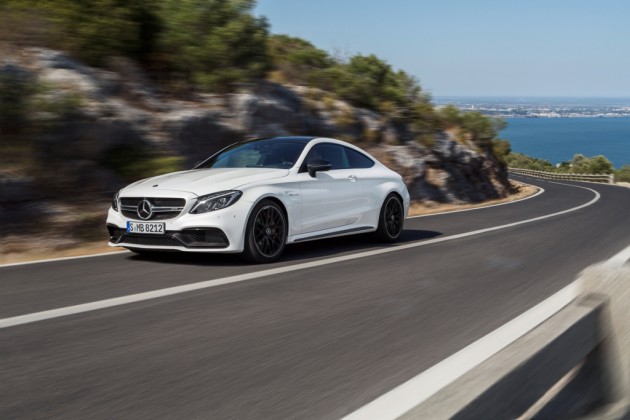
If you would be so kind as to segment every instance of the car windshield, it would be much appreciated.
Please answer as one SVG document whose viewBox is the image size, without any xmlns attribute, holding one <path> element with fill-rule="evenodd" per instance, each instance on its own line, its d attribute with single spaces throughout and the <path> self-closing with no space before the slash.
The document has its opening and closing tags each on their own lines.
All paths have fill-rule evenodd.
<svg viewBox="0 0 630 420">
<path fill-rule="evenodd" d="M 211 158 L 197 167 L 198 169 L 207 168 L 246 168 L 250 167 L 267 168 L 281 168 L 288 169 L 294 166 L 306 144 L 305 142 L 276 139 L 272 138 L 239 143 L 233 145 L 211 157 Z"/>
</svg>

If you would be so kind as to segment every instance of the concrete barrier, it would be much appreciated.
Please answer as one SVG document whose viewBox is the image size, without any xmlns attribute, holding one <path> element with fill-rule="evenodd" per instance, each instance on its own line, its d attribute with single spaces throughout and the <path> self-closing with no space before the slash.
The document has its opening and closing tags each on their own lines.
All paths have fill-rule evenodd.
<svg viewBox="0 0 630 420">
<path fill-rule="evenodd" d="M 546 179 L 561 180 L 565 180 L 582 181 L 614 184 L 614 174 L 584 174 L 562 173 L 550 172 L 516 168 L 508 168 L 510 173 L 525 175 Z"/>
<path fill-rule="evenodd" d="M 603 264 L 586 269 L 578 281 L 583 294 L 546 321 L 402 416 L 403 419 L 510 419 L 519 418 L 550 419 L 579 418 L 630 419 L 630 267 Z"/>
</svg>

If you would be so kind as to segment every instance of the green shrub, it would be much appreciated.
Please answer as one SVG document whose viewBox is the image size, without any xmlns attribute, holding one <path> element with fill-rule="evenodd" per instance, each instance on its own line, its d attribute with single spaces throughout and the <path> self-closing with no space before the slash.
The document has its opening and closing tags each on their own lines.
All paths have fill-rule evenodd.
<svg viewBox="0 0 630 420">
<path fill-rule="evenodd" d="M 43 31 L 46 36 L 41 38 L 47 46 L 63 49 L 91 65 L 102 65 L 109 56 L 126 56 L 142 60 L 147 58 L 154 52 L 155 44 L 160 27 L 155 11 L 155 5 L 141 0 L 85 0 L 77 1 L 55 0 L 38 1 L 22 0 L 7 0 L 7 6 L 13 10 L 29 10 L 34 15 L 43 19 Z"/>
<path fill-rule="evenodd" d="M 36 90 L 34 83 L 24 76 L 17 72 L 6 70 L 0 74 L 0 135 L 12 135 L 21 134 L 28 127 L 27 122 L 30 117 L 30 113 L 32 108 L 32 98 Z"/>
<path fill-rule="evenodd" d="M 501 139 L 495 139 L 491 141 L 492 149 L 492 153 L 495 158 L 502 164 L 507 165 L 507 158 L 511 152 L 511 146 L 509 141 Z"/>
<path fill-rule="evenodd" d="M 511 153 L 506 156 L 505 161 L 509 167 L 542 171 L 548 171 L 546 172 L 554 171 L 555 167 L 548 161 L 543 159 L 533 158 L 525 155 L 521 153 Z"/>
<path fill-rule="evenodd" d="M 621 167 L 618 171 L 616 171 L 615 177 L 616 181 L 621 182 L 630 182 L 630 165 L 626 164 Z"/>
<path fill-rule="evenodd" d="M 579 154 L 575 154 L 569 165 L 569 172 L 587 174 L 609 174 L 613 173 L 613 165 L 605 156 L 600 155 L 589 158 Z"/>
<path fill-rule="evenodd" d="M 110 168 L 125 181 L 129 182 L 162 174 L 182 170 L 184 161 L 181 157 L 173 156 L 163 156 L 157 155 L 149 148 L 145 146 L 133 145 L 125 145 L 113 149 L 104 156 L 101 163 Z"/>
<path fill-rule="evenodd" d="M 160 53 L 166 56 L 166 66 L 180 77 L 203 90 L 224 91 L 230 90 L 234 82 L 242 82 L 263 77 L 270 68 L 267 50 L 268 26 L 266 19 L 254 17 L 251 13 L 255 3 L 251 0 L 161 0 L 157 9 L 162 25 L 158 46 Z"/>
</svg>

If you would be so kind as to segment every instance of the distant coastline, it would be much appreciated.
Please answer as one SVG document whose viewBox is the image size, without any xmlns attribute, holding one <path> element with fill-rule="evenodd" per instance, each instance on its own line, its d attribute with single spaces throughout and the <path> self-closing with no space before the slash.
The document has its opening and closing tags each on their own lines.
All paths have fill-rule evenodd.
<svg viewBox="0 0 630 420">
<path fill-rule="evenodd" d="M 439 108 L 451 104 L 462 110 L 480 112 L 485 115 L 504 118 L 625 118 L 630 117 L 630 98 L 541 98 L 533 97 L 529 98 L 515 97 L 438 97 L 433 100 Z"/>
</svg>

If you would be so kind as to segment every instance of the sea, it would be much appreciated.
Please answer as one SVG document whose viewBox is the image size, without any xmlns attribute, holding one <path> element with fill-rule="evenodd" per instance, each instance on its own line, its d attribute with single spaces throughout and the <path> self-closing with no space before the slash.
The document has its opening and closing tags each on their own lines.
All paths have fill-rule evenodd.
<svg viewBox="0 0 630 420">
<path fill-rule="evenodd" d="M 572 118 L 503 118 L 507 123 L 507 128 L 498 133 L 500 138 L 509 140 L 512 151 L 547 160 L 554 164 L 571 160 L 575 154 L 580 154 L 590 157 L 598 155 L 603 155 L 610 160 L 615 168 L 630 164 L 630 117 L 606 118 L 574 117 Z"/>
</svg>

